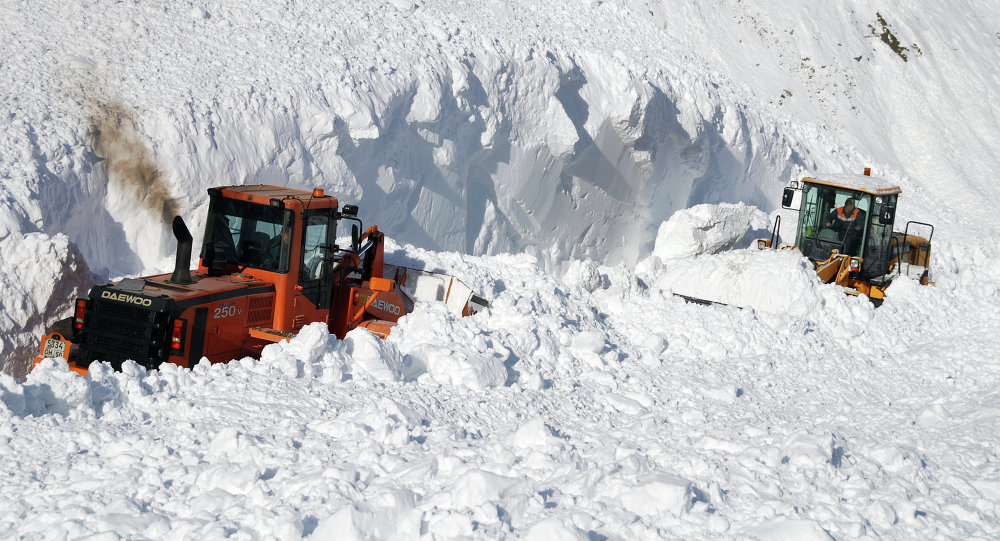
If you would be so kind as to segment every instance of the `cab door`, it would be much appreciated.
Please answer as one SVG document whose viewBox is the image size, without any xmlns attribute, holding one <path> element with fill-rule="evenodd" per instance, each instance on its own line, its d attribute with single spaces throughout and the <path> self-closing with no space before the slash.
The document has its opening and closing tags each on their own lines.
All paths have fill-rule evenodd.
<svg viewBox="0 0 1000 541">
<path fill-rule="evenodd" d="M 304 226 L 301 239 L 301 259 L 299 266 L 298 284 L 295 297 L 295 316 L 294 328 L 297 332 L 305 323 L 315 321 L 326 321 L 330 309 L 332 284 L 330 274 L 331 261 L 334 253 L 335 227 L 331 208 L 312 211 L 306 211 L 304 215 Z"/>
</svg>

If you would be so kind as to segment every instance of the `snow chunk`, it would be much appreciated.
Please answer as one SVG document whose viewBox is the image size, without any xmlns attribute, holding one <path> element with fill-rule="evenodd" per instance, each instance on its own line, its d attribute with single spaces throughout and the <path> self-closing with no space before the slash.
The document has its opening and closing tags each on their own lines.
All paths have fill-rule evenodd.
<svg viewBox="0 0 1000 541">
<path fill-rule="evenodd" d="M 864 513 L 870 523 L 876 528 L 881 531 L 889 530 L 898 520 L 898 516 L 893 506 L 884 501 L 873 501 L 867 508 Z"/>
<path fill-rule="evenodd" d="M 473 469 L 460 476 L 456 481 L 452 489 L 451 496 L 452 505 L 457 509 L 466 507 L 473 508 L 481 504 L 498 500 L 503 497 L 506 491 L 518 483 L 517 479 L 477 469 Z"/>
<path fill-rule="evenodd" d="M 541 448 L 552 446 L 557 446 L 561 447 L 561 441 L 555 436 L 551 430 L 539 416 L 528 421 L 519 427 L 507 440 L 511 446 L 524 449 Z"/>
<path fill-rule="evenodd" d="M 319 522 L 317 526 L 310 537 L 312 539 L 341 539 L 345 541 L 360 541 L 368 538 L 368 536 L 355 522 L 354 517 L 356 513 L 352 506 L 345 506 L 332 515 Z"/>
<path fill-rule="evenodd" d="M 596 263 L 589 260 L 585 261 L 573 260 L 569 265 L 563 277 L 563 282 L 571 287 L 579 287 L 589 292 L 593 292 L 602 285 L 603 279 Z"/>
<path fill-rule="evenodd" d="M 293 378 L 316 377 L 325 381 L 340 382 L 349 374 L 385 382 L 405 380 L 408 372 L 402 355 L 395 345 L 379 338 L 364 328 L 352 329 L 341 342 L 330 333 L 325 322 L 314 322 L 302 328 L 296 336 L 289 340 L 265 346 L 261 355 L 261 363 L 275 366 L 285 375 Z"/>
<path fill-rule="evenodd" d="M 740 396 L 740 390 L 734 385 L 730 384 L 726 384 L 716 387 L 709 388 L 705 390 L 705 395 L 710 398 L 719 402 L 730 403 Z"/>
<path fill-rule="evenodd" d="M 412 313 L 401 319 L 399 324 L 390 335 L 389 342 L 396 344 L 405 356 L 405 362 L 408 373 L 414 375 L 425 372 L 439 383 L 476 388 L 498 387 L 504 384 L 508 378 L 507 369 L 504 362 L 510 353 L 502 346 L 492 345 L 479 333 L 470 327 L 474 322 L 459 318 L 450 312 L 444 303 L 429 303 L 417 307 Z"/>
<path fill-rule="evenodd" d="M 716 205 L 704 204 L 677 211 L 659 227 L 653 251 L 653 255 L 665 262 L 733 248 L 750 232 L 757 230 L 766 230 L 769 225 L 769 218 L 765 213 L 757 208 L 740 203 L 724 203 Z"/>
<path fill-rule="evenodd" d="M 353 540 L 380 539 L 409 539 L 419 537 L 423 513 L 415 509 L 415 494 L 402 488 L 379 494 L 361 506 L 350 505 L 343 507 L 318 523 L 310 538 L 320 540 L 332 539 Z"/>
<path fill-rule="evenodd" d="M 923 410 L 917 417 L 915 424 L 923 428 L 932 428 L 946 426 L 950 421 L 951 415 L 944 407 L 939 404 L 935 404 Z"/>
<path fill-rule="evenodd" d="M 364 328 L 356 328 L 347 333 L 344 342 L 351 365 L 358 373 L 362 373 L 375 380 L 385 382 L 402 380 L 404 373 L 404 361 L 402 355 L 395 345 L 381 339 Z"/>
<path fill-rule="evenodd" d="M 636 487 L 622 494 L 621 500 L 626 509 L 636 514 L 646 516 L 667 513 L 673 516 L 677 517 L 691 509 L 694 499 L 693 485 L 687 480 L 678 476 L 667 474 L 657 474 L 649 478 Z"/>
<path fill-rule="evenodd" d="M 806 519 L 792 519 L 784 517 L 776 517 L 765 521 L 758 525 L 747 529 L 746 533 L 754 538 L 769 541 L 830 541 L 835 539 L 815 521 Z"/>
<path fill-rule="evenodd" d="M 13 378 L 5 374 L 0 374 L 0 402 L 7 411 L 17 416 L 23 416 L 27 414 L 33 414 L 36 412 L 28 409 L 28 401 L 25 395 L 24 390 Z"/>
<path fill-rule="evenodd" d="M 326 381 L 342 381 L 345 373 L 349 371 L 344 345 L 331 334 L 324 322 L 314 322 L 302 328 L 297 335 L 288 341 L 265 345 L 261 353 L 261 363 L 275 366 L 286 375 L 292 377 L 316 377 Z"/>
<path fill-rule="evenodd" d="M 814 467 L 820 464 L 832 461 L 833 441 L 831 434 L 814 435 L 802 433 L 798 433 L 790 436 L 785 440 L 783 448 L 785 454 L 782 461 L 791 465 L 803 467 Z"/>
<path fill-rule="evenodd" d="M 548 518 L 540 521 L 532 526 L 524 536 L 524 541 L 583 541 L 589 539 L 580 529 L 571 524 L 568 524 L 558 518 Z"/>
</svg>

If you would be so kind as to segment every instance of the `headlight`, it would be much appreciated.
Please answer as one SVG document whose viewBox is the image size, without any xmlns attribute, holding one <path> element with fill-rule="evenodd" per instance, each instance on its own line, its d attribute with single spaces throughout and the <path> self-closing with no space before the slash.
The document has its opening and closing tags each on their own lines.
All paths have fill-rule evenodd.
<svg viewBox="0 0 1000 541">
<path fill-rule="evenodd" d="M 757 245 L 758 249 L 763 250 L 767 248 L 767 241 L 762 239 L 761 239 L 757 241 Z"/>
<path fill-rule="evenodd" d="M 856 271 L 860 269 L 861 264 L 861 260 L 856 258 L 851 258 L 850 261 L 850 268 L 852 271 Z"/>
</svg>

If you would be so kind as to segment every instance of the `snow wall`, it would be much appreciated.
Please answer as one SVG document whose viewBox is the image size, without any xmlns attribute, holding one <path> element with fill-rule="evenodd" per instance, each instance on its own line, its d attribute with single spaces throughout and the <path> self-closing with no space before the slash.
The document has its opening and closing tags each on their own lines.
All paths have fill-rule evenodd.
<svg viewBox="0 0 1000 541">
<path fill-rule="evenodd" d="M 0 305 L 0 361 L 9 373 L 22 373 L 43 327 L 68 314 L 71 299 L 99 280 L 170 269 L 175 245 L 166 223 L 178 212 L 199 237 L 210 185 L 261 183 L 323 189 L 361 207 L 361 216 L 398 241 L 429 249 L 482 254 L 529 252 L 549 269 L 576 258 L 631 265 L 650 254 L 659 225 L 676 211 L 700 203 L 740 202 L 773 211 L 785 182 L 814 170 L 855 172 L 867 164 L 916 193 L 900 213 L 917 215 L 937 202 L 973 197 L 985 172 L 999 165 L 984 127 L 999 132 L 986 95 L 998 93 L 985 65 L 996 66 L 996 57 L 955 54 L 956 39 L 988 51 L 993 14 L 961 19 L 987 33 L 954 32 L 931 12 L 912 13 L 889 2 L 750 7 L 737 3 L 709 9 L 678 2 L 603 2 L 542 8 L 531 2 L 434 4 L 395 2 L 302 3 L 247 12 L 220 2 L 199 2 L 183 8 L 130 4 L 47 3 L 43 6 L 4 8 L 2 81 L 0 153 L 0 279 L 5 286 Z M 944 153 L 928 152 L 928 137 L 944 133 L 953 142 Z M 947 203 L 931 220 L 949 219 Z"/>
</svg>

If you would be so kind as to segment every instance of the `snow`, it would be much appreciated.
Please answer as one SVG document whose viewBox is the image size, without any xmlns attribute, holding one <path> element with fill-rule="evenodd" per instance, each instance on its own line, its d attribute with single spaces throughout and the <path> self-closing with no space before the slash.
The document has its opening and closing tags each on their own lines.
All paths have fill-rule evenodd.
<svg viewBox="0 0 1000 541">
<path fill-rule="evenodd" d="M 535 2 L 295 2 L 244 10 L 213 0 L 174 5 L 48 0 L 0 7 L 0 187 L 0 419 L 0 537 L 279 538 L 759 538 L 995 538 L 1000 534 L 999 341 L 1000 280 L 996 193 L 999 14 L 982 4 L 906 6 L 884 1 L 811 4 L 600 1 L 552 5 Z M 128 362 L 120 373 L 98 363 L 82 378 L 49 359 L 25 376 L 38 333 L 71 311 L 71 301 L 93 283 L 171 269 L 175 244 L 163 218 L 178 208 L 197 238 L 203 226 L 207 186 L 258 182 L 324 189 L 388 232 L 387 262 L 455 273 L 491 306 L 465 319 L 434 303 L 419 307 L 386 341 L 357 329 L 340 342 L 317 323 L 252 359 L 149 371 Z M 796 252 L 747 249 L 751 237 L 770 235 L 768 219 L 781 214 L 787 236 L 796 220 L 778 209 L 783 186 L 804 176 L 858 173 L 865 167 L 902 191 L 897 218 L 935 224 L 931 288 L 898 278 L 880 309 L 819 281 Z M 672 293 L 710 298 L 736 306 L 690 304 Z"/>
<path fill-rule="evenodd" d="M 872 309 L 867 300 L 859 299 L 855 302 L 845 298 L 843 289 L 833 284 L 821 284 L 811 263 L 796 251 L 771 251 L 760 253 L 755 248 L 685 259 L 667 267 L 652 283 L 652 287 L 685 296 L 764 311 L 786 313 L 809 319 L 821 317 L 832 317 L 849 322 L 868 317 Z M 770 287 L 779 283 L 782 287 Z"/>
<path fill-rule="evenodd" d="M 50 236 L 37 232 L 24 234 L 14 233 L 0 240 L 0 291 L 5 292 L 0 298 L 0 328 L 6 332 L 0 343 L 0 359 L 9 360 L 3 363 L 6 370 L 16 374 L 25 374 L 29 367 L 28 360 L 38 351 L 38 338 L 31 335 L 60 319 L 78 296 L 84 296 L 97 279 L 89 270 L 80 252 L 63 233 Z"/>
<path fill-rule="evenodd" d="M 831 184 L 864 191 L 876 194 L 892 194 L 900 192 L 900 188 L 896 184 L 880 178 L 862 175 L 836 174 L 826 174 L 807 177 L 823 183 Z"/>
<path fill-rule="evenodd" d="M 713 253 L 734 248 L 739 242 L 745 244 L 747 234 L 753 232 L 757 237 L 769 229 L 769 219 L 761 210 L 742 204 L 723 204 L 716 205 L 698 205 L 677 212 L 660 225 L 652 253 L 661 262 L 688 258 L 707 253 Z"/>
<path fill-rule="evenodd" d="M 384 342 L 359 329 L 341 343 L 311 324 L 297 338 L 268 347 L 260 359 L 148 372 L 130 364 L 120 374 L 94 364 L 90 378 L 80 378 L 47 360 L 19 384 L 4 375 L 2 439 L 5 454 L 3 499 L 18 504 L 0 516 L 8 531 L 52 537 L 111 531 L 123 536 L 170 537 L 239 535 L 397 537 L 422 535 L 492 537 L 515 535 L 678 537 L 713 535 L 768 538 L 850 536 L 990 535 L 996 528 L 995 478 L 996 369 L 939 356 L 955 328 L 968 329 L 958 339 L 982 344 L 996 339 L 975 331 L 977 300 L 967 295 L 968 311 L 940 289 L 902 283 L 880 309 L 861 309 L 857 299 L 837 293 L 808 315 L 695 305 L 627 278 L 627 267 L 598 267 L 603 284 L 592 291 L 551 278 L 528 256 L 475 257 L 397 247 L 435 267 L 463 261 L 471 276 L 490 276 L 474 286 L 495 299 L 488 311 L 459 319 L 440 304 L 407 316 L 403 332 Z M 437 373 L 410 359 L 408 348 L 434 342 L 444 351 L 473 350 Z M 481 384 L 492 371 L 479 355 L 496 354 L 507 380 L 495 387 Z M 954 323 L 947 327 L 930 325 L 932 315 Z"/>
</svg>

